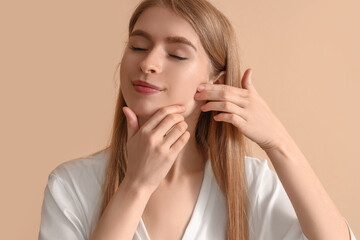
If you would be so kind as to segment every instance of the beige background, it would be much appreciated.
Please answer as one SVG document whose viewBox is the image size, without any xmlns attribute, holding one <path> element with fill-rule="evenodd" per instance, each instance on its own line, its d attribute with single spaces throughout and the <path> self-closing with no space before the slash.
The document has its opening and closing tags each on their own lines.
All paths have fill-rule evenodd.
<svg viewBox="0 0 360 240">
<path fill-rule="evenodd" d="M 128 20 L 137 1 L 55 1 L 0 1 L 0 23 L 1 39 L 0 49 L 1 79 L 0 92 L 1 120 L 0 128 L 1 160 L 0 180 L 1 198 L 0 239 L 37 239 L 43 193 L 50 171 L 61 163 L 99 150 L 108 143 L 114 111 L 118 85 L 118 80 L 113 78 L 117 64 L 120 60 L 123 44 L 126 37 Z M 360 4 L 359 0 L 329 0 L 229 1 L 214 0 L 213 3 L 229 17 L 237 31 L 241 47 L 242 69 L 253 68 L 253 79 L 255 86 L 288 130 L 305 154 L 330 195 L 359 238 L 360 235 L 360 213 L 358 205 L 360 201 L 359 153 L 360 117 L 360 68 L 359 63 L 360 47 L 359 16 Z M 253 144 L 253 156 L 265 158 L 265 153 Z"/>
</svg>

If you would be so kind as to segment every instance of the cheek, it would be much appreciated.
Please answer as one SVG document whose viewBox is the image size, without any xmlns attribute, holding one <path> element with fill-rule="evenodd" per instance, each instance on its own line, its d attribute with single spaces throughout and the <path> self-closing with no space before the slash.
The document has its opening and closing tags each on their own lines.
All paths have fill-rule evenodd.
<svg viewBox="0 0 360 240">
<path fill-rule="evenodd" d="M 203 66 L 196 64 L 190 65 L 190 63 L 187 67 L 182 69 L 175 74 L 175 72 L 172 73 L 171 80 L 171 84 L 169 85 L 168 98 L 169 102 L 171 102 L 185 105 L 187 110 L 185 115 L 189 115 L 196 109 L 200 107 L 203 103 L 194 99 L 194 96 L 197 91 L 197 87 L 202 83 L 206 83 L 208 81 L 208 77 L 207 68 Z"/>
<path fill-rule="evenodd" d="M 120 84 L 121 88 L 126 88 L 126 76 L 130 75 L 129 74 L 128 72 L 129 70 L 127 64 L 126 64 L 127 62 L 123 60 L 120 64 Z"/>
<path fill-rule="evenodd" d="M 121 87 L 126 87 L 124 88 L 131 86 L 130 81 L 134 76 L 139 76 L 140 71 L 139 64 L 140 60 L 139 57 L 127 52 L 125 52 L 121 60 L 120 67 L 120 83 Z"/>
<path fill-rule="evenodd" d="M 171 95 L 176 96 L 183 99 L 187 101 L 189 100 L 193 100 L 194 95 L 197 91 L 197 87 L 202 83 L 206 83 L 208 80 L 208 70 L 205 65 L 197 64 L 190 64 L 188 65 L 184 65 L 184 67 L 180 69 L 180 68 L 176 71 L 171 71 L 169 72 L 171 75 L 169 79 L 172 82 L 170 92 Z"/>
<path fill-rule="evenodd" d="M 132 103 L 133 102 L 133 98 L 131 93 L 132 89 L 131 91 L 132 86 L 130 82 L 131 76 L 135 76 L 134 74 L 136 71 L 135 66 L 135 60 L 130 56 L 126 54 L 124 54 L 120 64 L 120 89 L 125 100 L 128 105 Z"/>
<path fill-rule="evenodd" d="M 131 54 L 125 53 L 123 56 L 123 57 L 120 64 L 120 76 L 127 76 L 131 75 L 135 68 L 137 60 L 134 56 L 131 56 Z M 120 80 L 125 80 L 121 78 Z"/>
</svg>

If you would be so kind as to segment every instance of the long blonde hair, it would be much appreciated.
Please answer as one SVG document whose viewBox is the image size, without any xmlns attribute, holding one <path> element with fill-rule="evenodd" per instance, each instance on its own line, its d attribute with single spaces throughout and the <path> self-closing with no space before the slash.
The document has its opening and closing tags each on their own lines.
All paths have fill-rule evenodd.
<svg viewBox="0 0 360 240">
<path fill-rule="evenodd" d="M 223 122 L 215 122 L 212 117 L 220 112 L 214 111 L 201 112 L 196 128 L 195 134 L 196 142 L 203 153 L 208 152 L 215 178 L 222 192 L 226 198 L 227 208 L 227 223 L 226 240 L 248 240 L 249 236 L 247 213 L 247 185 L 245 172 L 244 159 L 247 152 L 245 139 L 241 131 L 231 124 Z M 215 73 L 226 72 L 224 84 L 241 88 L 241 82 L 240 63 L 236 38 L 233 28 L 227 18 L 210 3 L 205 0 L 144 0 L 136 8 L 129 22 L 129 34 L 131 33 L 138 18 L 146 9 L 155 6 L 166 7 L 187 20 L 196 32 L 212 64 Z M 111 142 L 108 147 L 109 157 L 103 188 L 102 205 L 100 211 L 100 217 L 125 176 L 127 166 L 127 151 L 126 147 L 127 135 L 127 129 L 126 118 L 122 110 L 126 103 L 120 90 L 119 92 L 113 125 Z"/>
</svg>

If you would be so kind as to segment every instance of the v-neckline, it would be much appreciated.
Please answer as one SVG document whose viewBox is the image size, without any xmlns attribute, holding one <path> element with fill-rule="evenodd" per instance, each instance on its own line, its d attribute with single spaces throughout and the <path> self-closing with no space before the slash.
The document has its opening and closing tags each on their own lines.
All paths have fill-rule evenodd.
<svg viewBox="0 0 360 240">
<path fill-rule="evenodd" d="M 196 201 L 190 220 L 181 239 L 182 240 L 186 240 L 194 238 L 194 231 L 199 230 L 200 221 L 202 217 L 205 210 L 205 206 L 206 206 L 205 202 L 208 197 L 210 193 L 210 185 L 211 181 L 210 180 L 211 166 L 210 159 L 207 159 L 205 165 L 204 174 L 199 194 Z M 140 236 L 140 240 L 151 240 L 148 233 L 144 222 L 142 216 L 139 223 L 140 225 L 139 233 L 138 230 L 136 235 Z"/>
</svg>

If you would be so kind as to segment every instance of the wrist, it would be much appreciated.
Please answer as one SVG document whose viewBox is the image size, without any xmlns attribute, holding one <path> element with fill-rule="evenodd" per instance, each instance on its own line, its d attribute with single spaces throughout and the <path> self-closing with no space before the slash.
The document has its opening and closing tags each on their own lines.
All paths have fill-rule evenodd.
<svg viewBox="0 0 360 240">
<path fill-rule="evenodd" d="M 125 177 L 119 187 L 119 189 L 120 187 L 122 192 L 125 192 L 132 195 L 141 196 L 146 196 L 150 197 L 154 191 L 154 190 L 148 187 L 138 184 L 134 181 Z"/>
<path fill-rule="evenodd" d="M 293 142 L 293 140 L 287 132 L 285 132 L 287 131 L 279 133 L 276 137 L 275 135 L 273 143 L 268 146 L 265 146 L 261 148 L 267 153 L 278 152 L 284 152 L 287 147 Z"/>
<path fill-rule="evenodd" d="M 280 138 L 279 139 L 279 140 L 275 146 L 271 148 L 265 149 L 264 150 L 268 156 L 275 168 L 289 166 L 294 166 L 294 164 L 297 166 L 302 165 L 305 159 L 304 155 L 298 147 L 296 143 L 292 137 L 288 134 L 287 134 Z"/>
<path fill-rule="evenodd" d="M 272 147 L 266 148 L 263 149 L 272 161 L 276 159 L 291 159 L 292 157 L 291 155 L 295 153 L 297 148 L 297 145 L 288 133 L 284 133 L 278 137 L 276 142 Z"/>
</svg>

